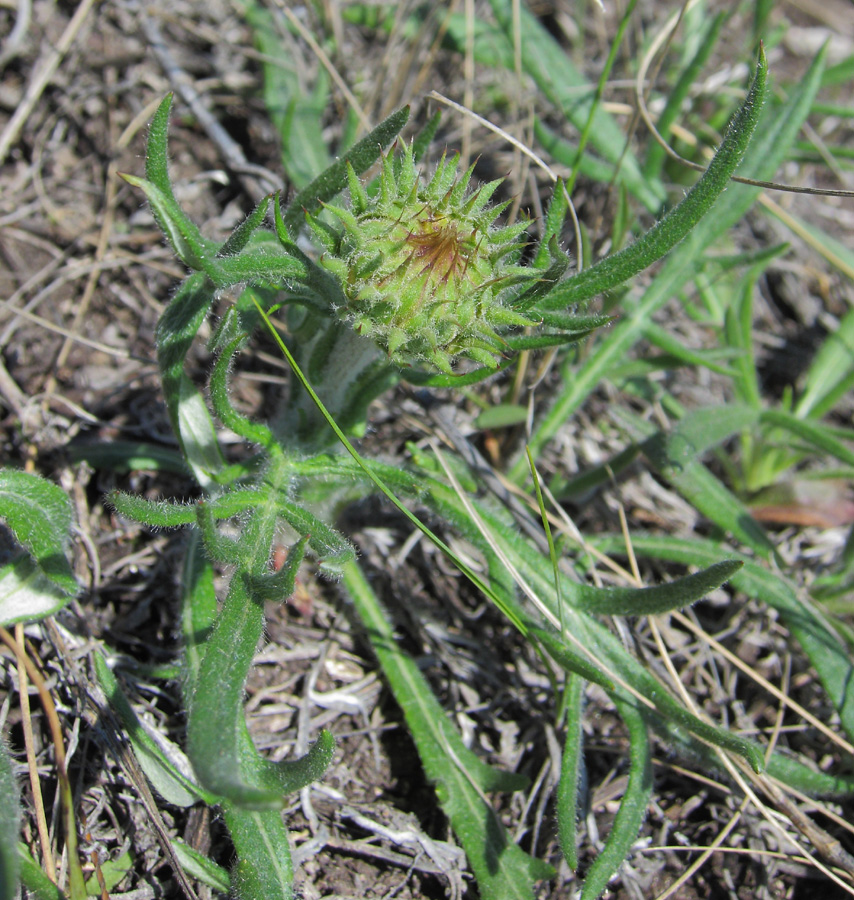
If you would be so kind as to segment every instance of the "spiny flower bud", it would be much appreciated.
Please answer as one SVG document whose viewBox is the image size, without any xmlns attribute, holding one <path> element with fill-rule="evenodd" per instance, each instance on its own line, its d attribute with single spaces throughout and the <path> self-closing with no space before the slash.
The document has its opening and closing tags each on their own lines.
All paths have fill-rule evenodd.
<svg viewBox="0 0 854 900">
<path fill-rule="evenodd" d="M 535 280 L 540 273 L 516 264 L 524 246 L 519 240 L 529 223 L 525 221 L 499 228 L 493 223 L 508 204 L 488 205 L 501 180 L 469 190 L 473 167 L 458 177 L 458 157 L 442 159 L 429 182 L 422 181 L 410 146 L 405 146 L 401 155 L 395 156 L 393 150 L 383 157 L 379 191 L 371 198 L 349 166 L 350 209 L 331 205 L 323 207 L 334 217 L 334 226 L 314 216 L 308 221 L 325 248 L 320 264 L 339 278 L 347 304 L 336 312 L 359 333 L 376 341 L 399 366 L 426 362 L 449 374 L 456 357 L 466 357 L 494 369 L 506 345 L 500 334 L 504 329 L 538 324 L 511 309 L 512 287 Z"/>
</svg>

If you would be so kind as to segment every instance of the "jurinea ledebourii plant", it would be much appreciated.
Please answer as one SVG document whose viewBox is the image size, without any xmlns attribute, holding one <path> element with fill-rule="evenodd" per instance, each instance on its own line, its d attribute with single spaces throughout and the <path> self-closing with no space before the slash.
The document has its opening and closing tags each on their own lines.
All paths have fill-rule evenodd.
<svg viewBox="0 0 854 900">
<path fill-rule="evenodd" d="M 195 525 L 199 540 L 188 564 L 184 634 L 187 645 L 184 688 L 188 712 L 188 751 L 205 798 L 221 802 L 237 855 L 232 887 L 240 897 L 291 896 L 288 839 L 280 815 L 284 795 L 319 777 L 331 758 L 334 742 L 325 732 L 305 758 L 273 765 L 254 750 L 242 711 L 242 689 L 263 628 L 264 601 L 287 599 L 303 554 L 311 552 L 325 571 L 335 574 L 353 558 L 351 545 L 316 513 L 299 493 L 305 483 L 351 484 L 357 469 L 326 451 L 335 439 L 322 416 L 313 421 L 305 390 L 295 385 L 283 414 L 271 425 L 250 420 L 232 405 L 227 385 L 230 363 L 259 322 L 255 302 L 286 309 L 291 352 L 333 417 L 357 429 L 371 401 L 399 377 L 435 384 L 460 384 L 454 362 L 465 357 L 478 366 L 465 380 L 489 376 L 516 351 L 553 346 L 577 340 L 608 317 L 576 315 L 575 307 L 629 279 L 668 252 L 711 207 L 741 159 L 758 120 L 765 89 L 766 62 L 761 56 L 754 81 L 709 169 L 679 205 L 628 248 L 568 278 L 569 259 L 557 245 L 568 205 L 562 185 L 556 185 L 539 242 L 523 265 L 525 224 L 495 225 L 503 207 L 488 205 L 499 183 L 471 188 L 472 169 L 458 176 L 456 161 L 443 158 L 429 179 L 422 179 L 417 160 L 431 134 L 382 157 L 407 122 L 408 109 L 394 113 L 284 206 L 279 196 L 273 204 L 273 228 L 265 225 L 273 198 L 268 195 L 222 244 L 206 239 L 174 198 L 167 167 L 170 96 L 160 106 L 149 132 L 145 177 L 123 176 L 145 192 L 157 221 L 179 257 L 193 271 L 178 290 L 157 325 L 157 351 L 165 398 L 183 453 L 206 494 L 191 506 L 116 494 L 112 499 L 118 510 L 146 524 L 162 526 Z M 210 374 L 210 403 L 218 420 L 260 451 L 246 464 L 226 465 L 204 397 L 184 371 L 186 356 L 215 301 L 225 288 L 248 286 L 216 331 L 210 345 L 219 356 Z M 232 575 L 219 613 L 210 573 L 211 560 L 230 567 Z M 271 547 L 285 530 L 294 538 L 287 563 L 279 573 L 270 570 Z M 416 475 L 372 464 L 395 488 L 420 490 Z M 318 241 L 318 253 L 308 254 L 296 243 L 306 225 Z M 358 179 L 382 159 L 377 193 Z M 237 537 L 220 532 L 220 521 L 236 521 Z M 331 204 L 349 187 L 349 204 Z"/>
</svg>

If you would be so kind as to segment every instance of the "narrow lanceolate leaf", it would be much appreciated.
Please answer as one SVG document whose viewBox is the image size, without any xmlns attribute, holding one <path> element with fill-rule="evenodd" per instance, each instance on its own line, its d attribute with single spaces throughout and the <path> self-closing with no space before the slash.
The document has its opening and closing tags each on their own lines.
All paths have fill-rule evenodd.
<svg viewBox="0 0 854 900">
<path fill-rule="evenodd" d="M 753 82 L 744 103 L 733 118 L 721 146 L 704 174 L 678 206 L 665 215 L 656 225 L 630 246 L 612 255 L 560 284 L 541 304 L 544 309 L 555 309 L 587 300 L 596 295 L 618 286 L 643 270 L 662 257 L 681 241 L 710 209 L 721 192 L 727 187 L 730 178 L 743 157 L 758 121 L 765 94 L 767 67 L 764 53 L 760 53 Z"/>
<path fill-rule="evenodd" d="M 276 790 L 247 781 L 240 772 L 240 757 L 245 723 L 242 705 L 244 683 L 258 642 L 263 630 L 263 609 L 249 594 L 241 574 L 233 576 L 222 610 L 206 643 L 204 656 L 200 662 L 195 691 L 190 699 L 188 727 L 188 753 L 202 787 L 241 807 L 259 809 L 278 809 L 283 805 L 282 795 Z"/>
<path fill-rule="evenodd" d="M 109 502 L 119 514 L 138 522 L 154 527 L 178 527 L 194 523 L 196 519 L 196 511 L 193 505 L 175 503 L 168 501 L 151 501 L 139 496 L 120 492 L 114 492 L 109 495 Z"/>
<path fill-rule="evenodd" d="M 0 738 L 0 897 L 10 899 L 18 896 L 19 856 L 17 846 L 19 838 L 20 818 L 19 788 L 14 773 L 10 756 L 4 741 Z"/>
<path fill-rule="evenodd" d="M 196 271 L 213 272 L 213 259 L 217 250 L 216 244 L 203 238 L 197 226 L 189 219 L 175 200 L 170 191 L 165 193 L 148 180 L 128 174 L 122 174 L 123 179 L 144 193 L 148 201 L 154 218 L 178 257 L 187 267 Z"/>
<path fill-rule="evenodd" d="M 382 152 L 396 138 L 407 122 L 409 115 L 409 107 L 405 107 L 391 115 L 361 140 L 294 197 L 283 214 L 284 223 L 289 234 L 294 237 L 304 223 L 306 213 L 313 214 L 326 202 L 330 201 L 348 185 L 347 167 L 349 163 L 356 174 L 361 175 L 378 160 Z"/>
<path fill-rule="evenodd" d="M 250 810 L 226 803 L 223 808 L 224 817 L 235 848 L 236 858 L 231 874 L 231 895 L 242 900 L 290 900 L 293 896 L 293 871 L 288 834 L 278 810 Z"/>
<path fill-rule="evenodd" d="M 640 711 L 631 704 L 617 701 L 617 711 L 628 727 L 630 746 L 630 767 L 626 789 L 603 850 L 595 859 L 588 872 L 581 891 L 581 900 L 597 900 L 604 892 L 610 879 L 615 875 L 628 855 L 639 834 L 652 793 L 652 753 L 646 721 Z"/>
<path fill-rule="evenodd" d="M 168 758 L 164 749 L 145 729 L 118 683 L 115 676 L 101 653 L 96 652 L 93 659 L 96 677 L 111 706 L 120 719 L 138 761 L 152 785 L 167 802 L 180 807 L 188 807 L 202 800 L 212 804 L 217 802 L 217 797 L 206 792 L 197 785 L 188 772 L 180 770 L 173 760 L 181 760 L 183 755 L 175 746 L 169 747 L 173 759 Z M 183 758 L 187 769 L 190 764 Z"/>
<path fill-rule="evenodd" d="M 417 746 L 426 775 L 436 786 L 437 795 L 454 831 L 462 844 L 484 900 L 532 900 L 534 882 L 552 876 L 552 867 L 527 855 L 512 841 L 484 795 L 485 791 L 519 789 L 524 783 L 518 776 L 500 772 L 486 765 L 464 745 L 415 664 L 397 645 L 392 629 L 364 575 L 354 562 L 345 567 L 344 582 L 368 633 L 371 642 Z"/>
<path fill-rule="evenodd" d="M 579 800 L 584 763 L 583 750 L 583 699 L 584 679 L 576 675 L 570 675 L 565 688 L 566 732 L 561 760 L 560 780 L 556 792 L 558 839 L 566 862 L 573 871 L 578 868 L 578 821 L 581 815 Z"/>
<path fill-rule="evenodd" d="M 228 872 L 208 857 L 188 845 L 180 840 L 172 840 L 172 847 L 182 867 L 187 875 L 218 891 L 222 894 L 227 894 L 230 886 L 230 880 Z"/>
<path fill-rule="evenodd" d="M 254 233 L 265 221 L 273 195 L 269 193 L 261 200 L 253 211 L 234 229 L 229 237 L 217 252 L 217 257 L 228 257 L 239 253 L 248 243 Z"/>
<path fill-rule="evenodd" d="M 71 502 L 61 488 L 39 476 L 12 469 L 1 469 L 0 474 L 0 515 L 17 540 L 30 554 L 41 572 L 58 591 L 69 597 L 76 595 L 79 589 L 67 556 L 67 549 L 70 541 L 73 516 Z"/>
<path fill-rule="evenodd" d="M 820 423 L 802 419 L 783 410 L 766 410 L 760 414 L 760 421 L 764 424 L 776 426 L 790 432 L 812 445 L 818 450 L 833 456 L 842 462 L 854 467 L 854 451 L 848 446 L 838 439 L 830 428 Z"/>
<path fill-rule="evenodd" d="M 610 587 L 599 588 L 578 584 L 575 595 L 570 600 L 586 612 L 607 615 L 655 615 L 682 608 L 700 599 L 730 579 L 743 565 L 738 559 L 719 562 L 700 572 L 662 585 L 639 589 Z"/>
<path fill-rule="evenodd" d="M 183 282 L 158 323 L 156 337 L 158 362 L 165 399 L 174 431 L 180 436 L 179 411 L 181 396 L 181 385 L 184 374 L 184 362 L 191 346 L 214 301 L 215 287 L 204 274 L 196 273 Z"/>
</svg>

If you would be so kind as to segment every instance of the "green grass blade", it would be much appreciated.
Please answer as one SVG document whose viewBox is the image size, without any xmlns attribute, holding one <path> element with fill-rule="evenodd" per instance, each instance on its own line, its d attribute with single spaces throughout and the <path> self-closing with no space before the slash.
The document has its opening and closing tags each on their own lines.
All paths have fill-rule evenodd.
<svg viewBox="0 0 854 900">
<path fill-rule="evenodd" d="M 520 40 L 523 70 L 531 76 L 542 94 L 559 108 L 565 117 L 582 133 L 595 107 L 594 88 L 572 63 L 569 55 L 523 3 L 519 3 Z M 600 109 L 596 109 L 592 121 L 590 141 L 600 155 L 613 165 L 621 164 L 618 181 L 623 184 L 651 211 L 658 209 L 666 197 L 659 182 L 645 179 L 634 156 L 630 152 L 620 161 L 627 138 L 613 118 Z M 513 0 L 490 0 L 497 21 L 504 33 L 504 41 L 499 45 L 496 40 L 492 45 L 498 49 L 501 58 L 495 60 L 511 72 L 514 67 L 514 19 Z"/>
<path fill-rule="evenodd" d="M 187 475 L 188 470 L 182 455 L 175 449 L 146 442 L 115 440 L 110 442 L 72 445 L 68 449 L 69 457 L 74 462 L 85 462 L 97 469 L 103 469 L 115 472 L 127 472 L 137 470 L 149 470 Z"/>
<path fill-rule="evenodd" d="M 630 744 L 630 765 L 626 789 L 602 852 L 596 857 L 587 874 L 582 888 L 580 900 L 597 900 L 605 891 L 609 881 L 616 873 L 628 855 L 639 834 L 652 793 L 652 752 L 646 720 L 634 706 L 617 701 L 617 710 L 628 729 Z"/>
<path fill-rule="evenodd" d="M 763 424 L 772 425 L 783 429 L 797 436 L 819 450 L 834 457 L 850 466 L 854 466 L 854 452 L 837 438 L 832 429 L 822 424 L 802 419 L 784 410 L 767 410 L 762 412 L 760 420 Z M 854 432 L 849 437 L 854 440 Z"/>
<path fill-rule="evenodd" d="M 612 367 L 623 360 L 653 314 L 676 293 L 681 285 L 699 271 L 707 248 L 741 218 L 751 206 L 759 189 L 742 185 L 731 185 L 717 204 L 714 215 L 702 219 L 685 240 L 668 257 L 661 270 L 634 309 L 612 328 L 555 400 L 533 435 L 530 444 L 535 460 L 544 445 L 583 403 Z M 787 102 L 781 106 L 767 105 L 761 122 L 742 163 L 740 173 L 751 178 L 767 179 L 772 177 L 808 114 L 821 80 L 825 57 L 822 52 L 802 79 L 791 91 Z M 519 458 L 511 469 L 511 478 L 520 483 L 527 475 L 527 461 Z"/>
<path fill-rule="evenodd" d="M 437 795 L 464 849 L 484 900 L 532 900 L 534 881 L 552 876 L 553 870 L 546 864 L 529 856 L 513 843 L 484 795 L 484 790 L 519 789 L 519 776 L 509 776 L 487 766 L 464 745 L 414 662 L 398 648 L 392 630 L 365 576 L 354 562 L 345 567 L 344 583 L 362 621 L 417 747 L 427 777 L 436 784 Z"/>
<path fill-rule="evenodd" d="M 851 372 L 854 368 L 854 309 L 850 311 L 843 317 L 837 330 L 826 338 L 816 354 L 805 376 L 805 389 L 798 401 L 795 408 L 796 415 L 801 418 L 812 417 L 819 418 L 826 413 L 839 398 L 841 389 L 846 392 L 850 387 Z"/>
<path fill-rule="evenodd" d="M 760 117 L 765 94 L 767 63 L 761 52 L 753 81 L 744 103 L 734 115 L 720 148 L 705 172 L 681 202 L 632 244 L 561 283 L 540 305 L 545 309 L 556 309 L 583 302 L 622 284 L 664 256 L 686 236 L 709 211 L 729 183 L 730 178 L 742 160 Z"/>
<path fill-rule="evenodd" d="M 698 43 L 698 49 L 679 77 L 673 88 L 669 91 L 665 105 L 656 123 L 656 130 L 665 140 L 669 140 L 671 127 L 680 113 L 684 102 L 699 78 L 701 72 L 717 42 L 721 27 L 728 16 L 724 13 L 719 13 L 708 24 Z M 665 160 L 666 150 L 658 141 L 651 139 L 642 170 L 644 175 L 649 178 L 659 178 Z"/>
<path fill-rule="evenodd" d="M 172 840 L 172 847 L 174 852 L 186 874 L 219 892 L 226 895 L 229 891 L 230 883 L 228 872 L 208 857 L 188 845 L 181 840 Z"/>
<path fill-rule="evenodd" d="M 96 651 L 93 660 L 96 678 L 110 705 L 120 720 L 140 766 L 157 792 L 168 802 L 179 807 L 188 807 L 201 800 L 210 804 L 218 802 L 216 796 L 206 792 L 176 767 L 167 757 L 161 747 L 145 730 L 102 654 Z"/>
</svg>

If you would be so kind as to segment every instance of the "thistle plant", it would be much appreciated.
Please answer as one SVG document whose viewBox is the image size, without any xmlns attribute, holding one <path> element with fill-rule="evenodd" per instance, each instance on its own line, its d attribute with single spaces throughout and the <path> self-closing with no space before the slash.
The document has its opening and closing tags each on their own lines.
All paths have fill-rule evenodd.
<svg viewBox="0 0 854 900">
<path fill-rule="evenodd" d="M 291 896 L 288 838 L 280 812 L 286 794 L 321 776 L 335 745 L 324 733 L 306 757 L 273 766 L 255 751 L 242 713 L 242 690 L 263 626 L 263 603 L 289 597 L 298 566 L 307 555 L 330 577 L 343 572 L 359 613 L 379 642 L 374 645 L 396 692 L 420 677 L 389 648 L 394 638 L 365 581 L 355 574 L 353 548 L 330 523 L 328 505 L 315 506 L 304 488 L 381 484 L 386 493 L 417 494 L 452 525 L 467 531 L 459 504 L 428 470 L 407 471 L 330 452 L 340 437 L 363 431 L 370 403 L 399 379 L 449 387 L 485 378 L 510 362 L 517 351 L 573 343 L 609 319 L 584 313 L 584 303 L 641 272 L 683 240 L 712 206 L 740 162 L 758 121 L 765 92 L 766 62 L 761 54 L 753 82 L 709 168 L 679 205 L 627 248 L 574 275 L 558 243 L 568 203 L 560 181 L 555 187 L 536 245 L 525 242 L 531 223 L 497 224 L 506 204 L 490 205 L 500 181 L 473 187 L 474 167 L 460 174 L 456 158 L 444 156 L 431 173 L 421 159 L 435 131 L 435 121 L 411 143 L 398 139 L 409 114 L 405 108 L 389 117 L 287 204 L 281 195 L 266 197 L 223 243 L 210 242 L 185 215 L 174 198 L 167 168 L 170 96 L 160 106 L 149 132 L 145 177 L 123 176 L 146 194 L 155 217 L 180 258 L 191 271 L 162 316 L 157 333 L 158 360 L 167 404 L 180 445 L 204 493 L 193 505 L 153 502 L 118 493 L 111 498 L 119 511 L 151 526 L 196 526 L 185 576 L 185 698 L 188 711 L 188 749 L 203 800 L 221 804 L 238 854 L 231 887 L 243 898 Z M 650 726 L 694 752 L 710 743 L 744 757 L 757 772 L 765 765 L 758 746 L 687 714 L 594 618 L 597 613 L 658 612 L 689 603 L 732 576 L 741 563 L 725 562 L 660 589 L 615 591 L 567 585 L 577 633 L 612 668 L 649 699 L 649 710 L 638 712 L 636 696 L 623 690 L 599 665 L 568 647 L 555 631 L 561 600 L 536 613 L 519 604 L 506 569 L 487 546 L 490 584 L 462 570 L 566 670 L 601 684 L 612 695 L 641 746 Z M 548 874 L 505 838 L 492 809 L 485 807 L 478 827 L 470 827 L 472 810 L 485 804 L 483 791 L 519 789 L 518 780 L 483 775 L 475 758 L 465 780 L 447 783 L 448 771 L 424 760 L 485 895 L 506 878 L 541 878 Z M 283 346 L 298 376 L 281 410 L 268 422 L 251 421 L 233 406 L 229 392 L 229 368 L 258 325 L 276 315 L 288 334 Z M 209 345 L 216 358 L 209 380 L 210 408 L 184 371 L 185 357 L 220 292 L 237 284 L 244 290 L 220 322 Z M 493 516 L 492 523 L 520 568 L 527 567 L 545 595 L 551 589 L 517 535 Z M 212 415 L 256 450 L 246 462 L 227 465 L 220 450 Z M 648 754 L 640 753 L 631 777 L 635 800 L 628 831 L 638 832 L 649 782 Z M 211 574 L 213 562 L 232 568 L 229 589 L 218 612 Z M 285 567 L 273 572 L 270 548 L 285 530 L 293 543 Z M 622 843 L 603 862 L 593 884 L 606 885 Z M 562 825 L 568 859 L 575 813 Z M 316 253 L 307 252 L 296 241 L 304 231 L 314 239 Z M 373 184 L 360 180 L 377 161 L 381 172 Z M 428 742 L 432 732 L 413 719 L 409 725 Z M 225 519 L 237 526 L 228 537 L 219 527 Z M 577 772 L 566 770 L 574 798 Z M 491 837 L 480 846 L 483 820 Z"/>
<path fill-rule="evenodd" d="M 461 355 L 494 369 L 507 345 L 500 332 L 510 327 L 536 326 L 539 322 L 516 311 L 525 304 L 530 292 L 510 296 L 513 287 L 539 281 L 537 270 L 517 264 L 523 247 L 518 239 L 531 223 L 524 220 L 498 229 L 493 225 L 510 202 L 490 206 L 490 199 L 502 183 L 499 179 L 469 192 L 474 165 L 458 178 L 456 160 L 443 157 L 430 180 L 422 180 L 411 145 L 404 144 L 402 154 L 395 156 L 393 150 L 383 157 L 379 191 L 372 199 L 348 163 L 349 208 L 328 204 L 324 207 L 340 224 L 340 229 L 331 229 L 317 216 L 309 216 L 309 224 L 325 250 L 319 263 L 339 279 L 347 304 L 337 313 L 363 336 L 375 341 L 399 367 L 426 363 L 452 375 L 454 360 Z"/>
</svg>

